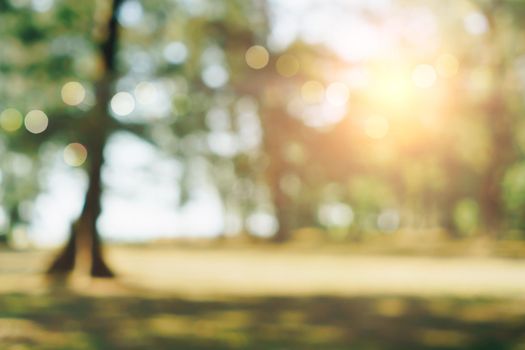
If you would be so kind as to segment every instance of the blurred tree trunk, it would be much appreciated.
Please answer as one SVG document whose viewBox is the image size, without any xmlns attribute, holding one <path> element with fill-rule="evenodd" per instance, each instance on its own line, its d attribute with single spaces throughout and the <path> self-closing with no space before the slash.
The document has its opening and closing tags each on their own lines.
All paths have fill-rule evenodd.
<svg viewBox="0 0 525 350">
<path fill-rule="evenodd" d="M 491 151 L 490 160 L 486 170 L 482 177 L 480 186 L 479 199 L 482 221 L 487 231 L 495 238 L 501 236 L 500 232 L 503 227 L 505 215 L 502 191 L 502 182 L 507 168 L 516 158 L 513 140 L 512 117 L 505 95 L 506 78 L 508 69 L 507 64 L 506 48 L 501 46 L 505 41 L 501 39 L 503 32 L 497 22 L 497 14 L 503 4 L 500 0 L 494 0 L 481 8 L 489 24 L 488 43 L 491 54 L 491 90 L 485 106 L 486 120 L 491 132 Z"/>
<path fill-rule="evenodd" d="M 76 267 L 84 267 L 89 269 L 89 274 L 93 276 L 102 277 L 110 277 L 114 275 L 104 261 L 102 255 L 100 238 L 97 230 L 96 223 L 101 211 L 101 195 L 102 191 L 101 172 L 103 164 L 103 151 L 106 141 L 106 136 L 104 130 L 98 135 L 92 135 L 93 139 L 88 148 L 90 152 L 89 183 L 83 207 L 79 217 L 72 226 L 69 239 L 64 249 L 50 267 L 49 273 L 66 273 L 71 271 Z"/>
<path fill-rule="evenodd" d="M 512 129 L 509 112 L 505 107 L 504 97 L 498 90 L 492 95 L 487 108 L 489 114 L 488 118 L 491 129 L 491 140 L 492 152 L 487 169 L 483 175 L 480 190 L 479 197 L 482 220 L 489 233 L 495 237 L 501 236 L 499 232 L 503 227 L 505 213 L 504 208 L 502 190 L 502 183 L 505 172 L 508 167 L 515 159 Z"/>
<path fill-rule="evenodd" d="M 48 274 L 67 274 L 75 269 L 86 270 L 91 276 L 100 277 L 114 277 L 113 273 L 104 260 L 102 252 L 101 240 L 96 224 L 101 211 L 101 198 L 103 187 L 101 176 L 104 160 L 104 150 L 109 136 L 110 120 L 107 109 L 111 96 L 111 82 L 116 74 L 115 57 L 118 46 L 118 26 L 116 15 L 122 0 L 114 0 L 106 32 L 108 34 L 101 40 L 100 49 L 104 64 L 104 71 L 101 79 L 96 86 L 97 105 L 94 111 L 88 118 L 86 128 L 86 144 L 89 156 L 88 185 L 81 214 L 72 226 L 70 236 L 66 245 L 53 262 L 48 270 Z"/>
<path fill-rule="evenodd" d="M 8 244 L 12 244 L 13 237 L 13 233 L 16 227 L 16 225 L 20 223 L 20 214 L 18 209 L 18 205 L 14 204 L 9 210 L 9 223 L 5 237 L 5 243 Z"/>
<path fill-rule="evenodd" d="M 269 175 L 276 178 L 270 180 L 271 182 L 271 186 L 272 196 L 276 219 L 278 223 L 278 230 L 272 238 L 273 242 L 280 243 L 287 241 L 290 237 L 290 227 L 289 223 L 290 217 L 289 208 L 290 204 L 286 194 L 282 190 L 280 187 L 280 177 L 277 173 L 276 175 Z"/>
<path fill-rule="evenodd" d="M 9 208 L 8 213 L 8 224 L 5 230 L 6 231 L 1 233 L 3 234 L 0 234 L 0 245 L 4 244 L 7 245 L 11 243 L 12 243 L 12 237 L 13 231 L 17 223 L 19 223 L 20 219 L 19 213 L 17 205 L 13 205 Z"/>
<path fill-rule="evenodd" d="M 272 91 L 280 91 L 279 86 L 273 85 L 280 80 L 275 76 L 269 76 L 268 73 L 264 76 L 260 76 L 258 81 L 251 81 L 252 88 L 255 88 L 255 94 L 263 93 L 263 107 L 261 122 L 263 130 L 263 150 L 268 160 L 268 164 L 265 175 L 269 190 L 274 210 L 274 214 L 278 224 L 278 229 L 272 237 L 272 241 L 276 243 L 282 243 L 290 239 L 291 222 L 290 211 L 291 201 L 287 194 L 283 191 L 281 183 L 282 179 L 286 172 L 287 166 L 284 156 L 284 150 L 286 144 L 288 129 L 286 113 L 273 101 L 278 99 L 265 92 Z M 259 33 L 262 39 L 267 36 L 271 21 L 270 17 L 271 13 L 270 5 L 267 0 L 257 0 L 256 4 L 261 14 L 261 27 L 263 30 Z M 260 88 L 261 86 L 265 87 L 261 92 Z"/>
</svg>

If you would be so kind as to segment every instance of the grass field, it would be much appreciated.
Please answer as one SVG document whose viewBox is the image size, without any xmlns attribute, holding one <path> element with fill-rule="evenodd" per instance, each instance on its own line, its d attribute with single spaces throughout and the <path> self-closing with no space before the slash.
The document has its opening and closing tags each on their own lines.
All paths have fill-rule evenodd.
<svg viewBox="0 0 525 350">
<path fill-rule="evenodd" d="M 114 282 L 74 279 L 69 287 L 47 281 L 39 274 L 50 256 L 49 252 L 0 252 L 0 349 L 283 349 L 498 349 L 525 350 L 525 262 L 519 259 L 487 257 L 417 257 L 363 255 L 290 249 L 135 247 L 111 247 L 107 256 L 120 277 Z"/>
</svg>

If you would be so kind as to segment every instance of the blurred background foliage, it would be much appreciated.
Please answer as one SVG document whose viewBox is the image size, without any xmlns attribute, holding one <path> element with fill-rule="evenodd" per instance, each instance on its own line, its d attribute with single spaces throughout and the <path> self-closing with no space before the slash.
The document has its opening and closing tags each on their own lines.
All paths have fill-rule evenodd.
<svg viewBox="0 0 525 350">
<path fill-rule="evenodd" d="M 304 18 L 299 33 L 287 25 L 287 2 L 256 0 L 181 0 L 123 1 L 114 14 L 108 1 L 0 0 L 0 197 L 2 233 L 6 239 L 34 218 L 34 201 L 46 189 L 45 180 L 58 156 L 65 165 L 82 169 L 90 163 L 90 139 L 97 128 L 103 128 L 113 137 L 129 132 L 145 140 L 180 166 L 180 175 L 172 179 L 180 189 L 179 207 L 204 187 L 219 193 L 224 219 L 222 234 L 264 236 L 282 242 L 312 227 L 328 240 L 352 240 L 406 230 L 429 231 L 438 229 L 450 237 L 485 236 L 495 238 L 524 238 L 525 225 L 525 24 L 525 2 L 518 0 L 434 1 L 402 0 L 380 1 L 308 1 L 307 12 L 320 14 L 310 23 Z M 97 85 L 107 74 L 99 45 L 107 34 L 107 20 L 114 15 L 119 24 L 115 69 L 110 74 L 111 103 L 100 107 Z M 93 126 L 92 113 L 110 113 L 111 122 Z"/>
</svg>

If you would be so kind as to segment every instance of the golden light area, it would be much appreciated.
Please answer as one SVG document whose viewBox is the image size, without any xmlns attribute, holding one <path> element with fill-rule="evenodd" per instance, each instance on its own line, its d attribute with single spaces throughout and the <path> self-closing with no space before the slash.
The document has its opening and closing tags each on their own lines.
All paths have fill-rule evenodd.
<svg viewBox="0 0 525 350">
<path fill-rule="evenodd" d="M 366 88 L 366 92 L 371 103 L 392 111 L 406 110 L 409 107 L 414 96 L 414 91 L 413 84 L 408 73 L 407 74 L 404 70 L 393 67 L 390 69 L 380 69 L 373 74 L 373 78 L 367 86 Z"/>
<path fill-rule="evenodd" d="M 309 104 L 314 104 L 319 103 L 323 101 L 325 96 L 325 88 L 323 84 L 319 81 L 311 80 L 303 84 L 301 88 L 301 95 L 304 101 Z"/>
<path fill-rule="evenodd" d="M 420 88 L 430 88 L 435 84 L 437 77 L 436 71 L 432 65 L 426 64 L 420 64 L 415 67 L 412 72 L 412 78 L 414 85 Z"/>
<path fill-rule="evenodd" d="M 269 53 L 265 47 L 258 45 L 254 45 L 247 50 L 245 55 L 245 59 L 248 66 L 254 69 L 261 69 L 267 66 L 269 59 Z"/>
<path fill-rule="evenodd" d="M 13 108 L 8 108 L 3 111 L 0 115 L 0 127 L 4 130 L 8 132 L 14 132 L 18 130 L 22 126 L 23 122 L 23 117 L 19 111 Z"/>
<path fill-rule="evenodd" d="M 381 116 L 372 116 L 365 119 L 364 124 L 364 131 L 367 136 L 373 139 L 378 140 L 384 138 L 387 134 L 389 130 L 389 121 L 385 118 Z"/>
<path fill-rule="evenodd" d="M 326 98 L 329 103 L 335 106 L 344 106 L 348 102 L 350 94 L 350 90 L 348 86 L 341 82 L 332 82 L 328 87 L 326 91 Z"/>
<path fill-rule="evenodd" d="M 459 69 L 459 61 L 454 55 L 446 53 L 439 56 L 436 61 L 436 69 L 439 75 L 445 78 L 450 78 L 456 75 Z"/>
<path fill-rule="evenodd" d="M 111 110 L 118 116 L 126 116 L 133 112 L 135 108 L 135 99 L 130 93 L 126 92 L 117 92 L 112 98 L 110 104 Z"/>
<path fill-rule="evenodd" d="M 290 54 L 285 54 L 280 56 L 276 62 L 276 69 L 278 73 L 285 78 L 289 78 L 295 76 L 299 71 L 300 67 L 300 63 L 298 59 L 294 56 Z"/>
<path fill-rule="evenodd" d="M 30 133 L 37 134 L 44 132 L 47 129 L 49 121 L 47 115 L 43 111 L 39 110 L 33 110 L 28 112 L 25 118 L 24 123 L 25 127 Z"/>
<path fill-rule="evenodd" d="M 88 153 L 86 147 L 79 143 L 71 143 L 64 148 L 63 155 L 64 162 L 69 166 L 76 167 L 80 166 L 85 163 Z"/>
<path fill-rule="evenodd" d="M 75 81 L 72 81 L 65 84 L 64 85 L 61 90 L 61 96 L 64 103 L 71 106 L 77 106 L 81 104 L 84 100 L 86 96 L 86 91 L 84 87 L 80 83 Z"/>
</svg>

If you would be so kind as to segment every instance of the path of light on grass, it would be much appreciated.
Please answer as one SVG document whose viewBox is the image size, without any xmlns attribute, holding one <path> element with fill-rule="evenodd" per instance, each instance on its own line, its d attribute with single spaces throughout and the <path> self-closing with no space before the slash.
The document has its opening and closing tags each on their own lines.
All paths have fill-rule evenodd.
<svg viewBox="0 0 525 350">
<path fill-rule="evenodd" d="M 109 257 L 121 273 L 124 280 L 168 291 L 172 290 L 192 294 L 287 295 L 317 295 L 321 294 L 340 295 L 381 294 L 422 295 L 492 296 L 525 296 L 525 261 L 493 258 L 446 258 L 331 255 L 309 252 L 305 253 L 282 250 L 231 250 L 155 249 L 149 250 L 113 249 Z"/>
</svg>

